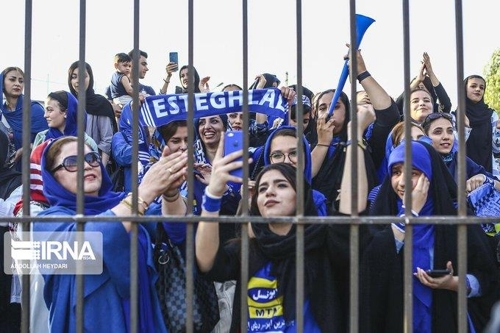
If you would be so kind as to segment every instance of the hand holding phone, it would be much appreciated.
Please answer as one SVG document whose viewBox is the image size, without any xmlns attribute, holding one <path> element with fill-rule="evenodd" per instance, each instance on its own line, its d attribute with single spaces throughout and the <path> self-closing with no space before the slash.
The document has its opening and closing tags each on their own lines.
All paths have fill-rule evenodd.
<svg viewBox="0 0 500 333">
<path fill-rule="evenodd" d="M 224 157 L 233 152 L 238 151 L 243 149 L 243 132 L 239 131 L 224 132 L 225 137 L 224 144 Z M 243 177 L 243 172 L 242 168 L 237 168 L 239 169 L 232 170 L 229 174 L 239 177 Z M 241 157 L 233 161 L 242 161 L 242 157 Z"/>
<path fill-rule="evenodd" d="M 441 277 L 451 274 L 451 271 L 447 269 L 436 269 L 432 270 L 430 269 L 425 271 L 429 276 L 434 278 Z"/>
<path fill-rule="evenodd" d="M 169 62 L 174 63 L 176 63 L 177 64 L 177 68 L 173 71 L 177 71 L 178 69 L 178 52 L 170 52 L 169 55 Z"/>
</svg>

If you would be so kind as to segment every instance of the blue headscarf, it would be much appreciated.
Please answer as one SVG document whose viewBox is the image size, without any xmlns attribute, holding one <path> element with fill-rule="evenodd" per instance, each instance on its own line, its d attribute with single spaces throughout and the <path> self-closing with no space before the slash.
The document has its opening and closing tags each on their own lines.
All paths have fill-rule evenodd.
<svg viewBox="0 0 500 333">
<path fill-rule="evenodd" d="M 432 261 L 431 254 L 434 250 L 435 232 L 435 228 L 434 224 L 415 224 L 413 227 L 413 272 L 416 272 L 417 267 L 425 270 L 432 268 Z M 423 285 L 415 276 L 413 279 L 413 290 L 414 294 L 413 303 L 413 329 L 417 332 L 430 332 L 432 320 L 432 289 Z M 432 172 L 431 157 L 428 151 L 424 145 L 416 141 L 412 141 L 412 167 L 424 173 L 427 178 L 432 181 Z M 389 156 L 388 163 L 388 174 L 391 174 L 392 165 L 405 162 L 405 147 L 404 143 L 396 147 Z M 432 192 L 429 190 L 426 202 L 418 216 L 431 216 L 434 212 L 434 202 L 432 196 Z M 402 201 L 398 198 L 398 206 L 400 215 L 405 212 L 402 206 Z M 404 230 L 404 223 L 397 223 L 398 228 Z"/>
<path fill-rule="evenodd" d="M 8 110 L 4 103 L 0 103 L 1 115 L 5 117 L 12 130 L 14 136 L 13 141 L 16 149 L 22 148 L 22 136 L 23 128 L 22 124 L 24 95 L 20 95 L 17 101 L 15 111 Z M 31 102 L 31 141 L 32 143 L 36 135 L 36 134 L 48 128 L 47 123 L 44 117 L 44 108 L 37 102 Z M 4 87 L 3 89 L 4 78 L 3 74 L 0 74 L 0 90 L 3 94 Z"/>
<path fill-rule="evenodd" d="M 424 173 L 427 178 L 432 182 L 432 171 L 431 158 L 429 153 L 423 145 L 416 142 L 412 140 L 412 162 L 413 167 Z M 399 163 L 405 163 L 405 146 L 403 142 L 399 145 L 390 153 L 388 161 L 388 171 L 391 175 L 391 170 L 393 165 Z"/>
<path fill-rule="evenodd" d="M 308 140 L 303 135 L 303 144 L 305 160 L 304 161 L 304 178 L 310 185 L 312 181 L 312 168 L 311 153 Z M 268 165 L 271 164 L 270 158 L 271 150 L 271 144 L 277 133 L 278 133 L 285 129 L 290 129 L 296 132 L 297 131 L 296 127 L 292 126 L 281 126 L 270 134 L 264 146 L 263 159 L 264 157 L 264 165 Z"/>
<path fill-rule="evenodd" d="M 47 169 L 51 167 L 47 165 L 46 156 L 56 139 L 48 144 L 43 153 L 41 163 L 41 170 L 44 187 L 43 190 L 45 196 L 52 207 L 56 207 L 59 206 L 71 209 L 76 212 L 77 209 L 76 194 L 69 191 L 60 184 L 54 177 L 52 173 Z M 102 180 L 101 187 L 97 196 L 91 196 L 85 195 L 84 215 L 96 215 L 114 207 L 127 195 L 123 192 L 112 192 L 113 185 L 104 166 L 101 162 L 100 165 Z"/>
<path fill-rule="evenodd" d="M 311 153 L 309 143 L 305 136 L 303 136 L 304 159 L 304 180 L 310 185 L 312 185 L 312 164 Z M 290 129 L 296 132 L 298 130 L 292 126 L 282 126 L 272 132 L 269 136 L 264 146 L 263 153 L 264 166 L 271 164 L 270 157 L 271 149 L 271 145 L 272 141 L 276 134 L 284 129 Z M 317 190 L 312 189 L 313 199 L 317 209 L 318 216 L 326 216 L 328 213 L 326 204 L 327 200 L 324 194 Z"/>
<path fill-rule="evenodd" d="M 53 127 L 49 128 L 48 132 L 46 134 L 45 139 L 54 139 L 58 138 L 62 136 L 77 136 L 78 106 L 78 102 L 76 98 L 69 92 L 65 92 L 68 100 L 68 104 L 66 110 L 66 118 L 64 131 L 62 132 L 58 129 Z M 61 106 L 66 107 L 65 104 Z M 85 116 L 85 122 L 86 120 L 86 114 Z"/>
</svg>

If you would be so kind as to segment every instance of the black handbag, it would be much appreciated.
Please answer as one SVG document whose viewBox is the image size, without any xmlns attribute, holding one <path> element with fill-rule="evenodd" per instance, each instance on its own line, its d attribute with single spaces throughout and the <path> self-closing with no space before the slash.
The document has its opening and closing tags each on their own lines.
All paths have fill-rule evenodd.
<svg viewBox="0 0 500 333">
<path fill-rule="evenodd" d="M 163 227 L 162 223 L 157 223 L 157 231 L 154 252 L 154 259 L 159 275 L 156 285 L 161 311 L 167 328 L 170 333 L 175 333 L 186 332 L 187 315 L 186 294 L 186 263 L 179 247 L 173 244 L 169 238 L 167 232 Z M 193 327 L 195 332 L 211 332 L 220 319 L 219 315 L 218 300 L 215 288 L 214 283 L 206 279 L 194 270 L 194 284 Z"/>
<path fill-rule="evenodd" d="M 112 191 L 116 192 L 121 192 L 125 191 L 125 171 L 123 166 L 119 166 L 117 165 L 114 171 L 110 174 L 110 178 L 113 185 Z"/>
</svg>

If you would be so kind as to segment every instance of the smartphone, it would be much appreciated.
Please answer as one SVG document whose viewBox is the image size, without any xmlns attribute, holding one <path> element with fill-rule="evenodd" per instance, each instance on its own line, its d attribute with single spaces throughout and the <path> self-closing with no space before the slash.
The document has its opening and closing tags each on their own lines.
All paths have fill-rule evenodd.
<svg viewBox="0 0 500 333">
<path fill-rule="evenodd" d="M 243 131 L 231 131 L 229 132 L 225 132 L 224 149 L 224 156 L 225 156 L 233 152 L 238 151 L 243 149 Z M 243 171 L 241 167 L 230 172 L 231 174 L 239 177 L 243 177 Z M 234 161 L 242 161 L 242 157 L 239 158 Z"/>
<path fill-rule="evenodd" d="M 437 277 L 441 277 L 447 275 L 448 275 L 452 272 L 450 270 L 446 269 L 436 269 L 432 270 L 428 269 L 430 270 L 426 270 L 426 272 L 429 276 L 434 278 Z"/>
<path fill-rule="evenodd" d="M 169 55 L 169 62 L 173 62 L 177 64 L 177 69 L 175 71 L 179 70 L 178 69 L 178 52 L 170 52 Z"/>
<path fill-rule="evenodd" d="M 198 176 L 203 179 L 204 179 L 204 177 L 201 173 L 201 172 L 195 169 L 194 170 L 193 172 L 196 177 L 196 175 Z"/>
</svg>

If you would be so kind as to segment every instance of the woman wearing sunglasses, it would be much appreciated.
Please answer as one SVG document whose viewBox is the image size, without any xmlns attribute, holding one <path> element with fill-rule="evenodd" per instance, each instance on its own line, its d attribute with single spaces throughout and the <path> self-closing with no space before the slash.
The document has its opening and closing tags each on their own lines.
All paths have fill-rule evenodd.
<svg viewBox="0 0 500 333">
<path fill-rule="evenodd" d="M 91 221 L 85 223 L 84 230 L 100 232 L 103 236 L 102 253 L 96 254 L 103 258 L 103 273 L 95 275 L 84 274 L 84 331 L 95 332 L 130 332 L 130 262 L 131 222 L 128 220 L 103 223 L 100 217 L 113 216 L 120 216 L 124 218 L 132 214 L 133 200 L 137 200 L 137 214 L 143 215 L 154 198 L 179 185 L 183 181 L 186 171 L 173 161 L 183 152 L 172 153 L 169 157 L 162 156 L 158 162 L 153 165 L 138 187 L 137 199 L 125 193 L 112 192 L 112 185 L 98 154 L 85 144 L 83 170 L 84 216 L 96 215 Z M 34 231 L 54 232 L 58 231 L 65 232 L 68 238 L 77 227 L 73 219 L 77 211 L 77 200 L 78 160 L 77 137 L 67 136 L 51 141 L 43 152 L 41 166 L 44 185 L 44 193 L 51 206 L 37 216 L 68 216 L 68 221 L 46 222 L 34 222 Z M 138 332 L 166 332 L 159 306 L 154 284 L 156 273 L 152 260 L 152 249 L 149 235 L 144 226 L 138 224 L 138 289 Z M 43 274 L 45 282 L 44 298 L 50 313 L 51 332 L 74 332 L 76 328 L 76 282 L 75 275 L 65 275 Z"/>
</svg>

